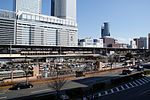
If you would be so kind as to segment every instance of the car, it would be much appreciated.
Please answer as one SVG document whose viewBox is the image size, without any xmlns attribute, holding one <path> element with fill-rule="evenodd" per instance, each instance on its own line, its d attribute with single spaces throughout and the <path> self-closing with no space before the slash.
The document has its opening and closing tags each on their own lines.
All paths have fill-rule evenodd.
<svg viewBox="0 0 150 100">
<path fill-rule="evenodd" d="M 58 93 L 58 98 L 61 100 L 70 100 L 69 96 L 64 92 L 63 91 Z"/>
<path fill-rule="evenodd" d="M 134 69 L 130 67 L 129 66 L 128 70 L 133 71 L 134 71 Z"/>
<path fill-rule="evenodd" d="M 137 69 L 137 71 L 144 71 L 144 68 L 142 66 L 138 66 Z"/>
<path fill-rule="evenodd" d="M 144 71 L 144 68 L 137 68 L 137 71 Z"/>
<path fill-rule="evenodd" d="M 12 88 L 9 89 L 11 90 L 18 90 L 22 89 L 31 88 L 33 87 L 33 85 L 29 83 L 16 83 L 18 84 L 14 84 L 12 87 Z"/>
<path fill-rule="evenodd" d="M 127 69 L 123 70 L 122 71 L 123 76 L 124 75 L 131 74 L 133 72 L 131 70 Z"/>
</svg>

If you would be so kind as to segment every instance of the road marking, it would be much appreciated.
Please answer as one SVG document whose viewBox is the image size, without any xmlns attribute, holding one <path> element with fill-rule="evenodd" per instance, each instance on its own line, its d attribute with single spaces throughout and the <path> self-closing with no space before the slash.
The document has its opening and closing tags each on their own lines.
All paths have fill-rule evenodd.
<svg viewBox="0 0 150 100">
<path fill-rule="evenodd" d="M 140 78 L 139 81 L 143 83 L 144 84 L 146 83 L 144 82 L 143 82 Z"/>
<path fill-rule="evenodd" d="M 144 82 L 145 80 L 147 84 L 149 81 L 148 81 L 144 78 L 143 77 Z"/>
<path fill-rule="evenodd" d="M 112 93 L 114 93 L 113 89 L 110 89 Z"/>
<path fill-rule="evenodd" d="M 0 99 L 6 99 L 8 97 L 0 97 Z"/>
<path fill-rule="evenodd" d="M 149 78 L 145 78 L 146 81 L 147 79 L 148 83 L 150 81 Z"/>
<path fill-rule="evenodd" d="M 126 84 L 124 85 L 128 88 L 131 88 Z"/>
<path fill-rule="evenodd" d="M 142 81 L 146 83 L 145 84 L 148 82 L 143 79 L 145 78 L 141 78 Z"/>
<path fill-rule="evenodd" d="M 134 83 L 136 86 L 140 86 L 138 84 L 133 81 L 133 85 Z"/>
<path fill-rule="evenodd" d="M 121 86 L 122 90 L 125 90 L 123 86 L 121 84 L 120 88 Z"/>
<path fill-rule="evenodd" d="M 134 87 L 130 82 L 129 84 L 133 87 Z"/>
<path fill-rule="evenodd" d="M 45 90 L 33 91 L 30 93 L 37 93 L 47 91 L 51 90 L 49 89 L 43 89 Z"/>
<path fill-rule="evenodd" d="M 143 85 L 138 81 L 136 80 L 137 83 L 141 85 Z"/>
<path fill-rule="evenodd" d="M 107 93 L 109 92 L 105 91 L 105 95 L 109 94 Z"/>
<path fill-rule="evenodd" d="M 116 87 L 117 92 L 120 91 L 118 87 Z"/>
</svg>

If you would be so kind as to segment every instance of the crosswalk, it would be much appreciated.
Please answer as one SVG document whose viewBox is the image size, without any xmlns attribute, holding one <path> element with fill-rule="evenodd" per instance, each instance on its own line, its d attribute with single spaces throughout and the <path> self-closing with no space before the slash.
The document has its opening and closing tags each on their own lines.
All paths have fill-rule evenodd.
<svg viewBox="0 0 150 100">
<path fill-rule="evenodd" d="M 105 91 L 99 92 L 98 95 L 99 97 L 111 94 L 122 91 L 136 87 L 146 84 L 150 82 L 150 78 L 149 77 L 146 77 L 133 81 L 130 82 L 119 86 Z"/>
</svg>

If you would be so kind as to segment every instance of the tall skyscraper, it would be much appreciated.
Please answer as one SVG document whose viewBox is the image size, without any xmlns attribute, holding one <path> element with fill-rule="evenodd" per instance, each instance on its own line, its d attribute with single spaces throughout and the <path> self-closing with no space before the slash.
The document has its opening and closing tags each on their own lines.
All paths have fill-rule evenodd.
<svg viewBox="0 0 150 100">
<path fill-rule="evenodd" d="M 107 22 L 105 22 L 103 27 L 101 29 L 101 37 L 104 38 L 110 36 L 110 24 Z"/>
<path fill-rule="evenodd" d="M 150 49 L 150 32 L 148 35 L 148 49 Z"/>
<path fill-rule="evenodd" d="M 17 12 L 21 11 L 33 13 L 38 14 L 42 13 L 41 12 L 41 0 L 14 0 L 13 3 L 14 3 L 13 6 L 14 11 Z"/>
<path fill-rule="evenodd" d="M 55 16 L 59 18 L 68 19 L 77 21 L 76 20 L 76 0 L 51 0 L 51 16 Z"/>
</svg>

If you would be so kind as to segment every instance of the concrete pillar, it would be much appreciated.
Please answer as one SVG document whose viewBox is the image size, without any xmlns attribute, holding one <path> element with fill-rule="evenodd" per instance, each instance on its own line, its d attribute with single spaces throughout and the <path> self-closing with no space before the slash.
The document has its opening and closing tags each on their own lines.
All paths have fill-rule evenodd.
<svg viewBox="0 0 150 100">
<path fill-rule="evenodd" d="M 34 66 L 33 69 L 33 77 L 38 77 L 39 73 L 39 66 Z"/>
<path fill-rule="evenodd" d="M 101 71 L 103 69 L 102 66 L 102 62 L 98 61 L 98 71 Z"/>
<path fill-rule="evenodd" d="M 135 62 L 135 58 L 132 58 L 132 64 L 133 66 L 136 65 Z"/>
</svg>

